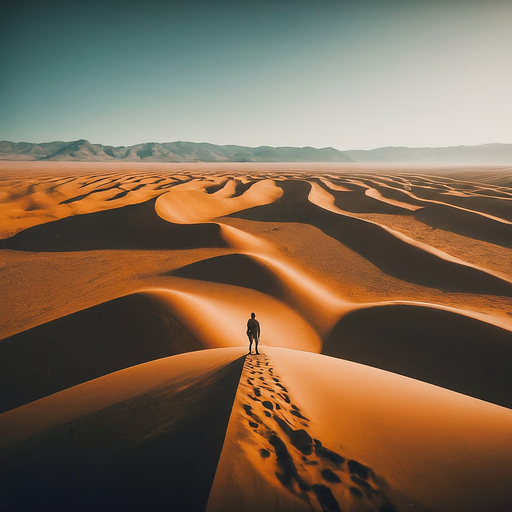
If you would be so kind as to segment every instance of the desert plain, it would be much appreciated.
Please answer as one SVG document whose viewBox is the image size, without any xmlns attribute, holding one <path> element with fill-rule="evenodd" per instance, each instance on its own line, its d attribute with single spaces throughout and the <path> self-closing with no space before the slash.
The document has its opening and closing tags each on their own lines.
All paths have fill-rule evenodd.
<svg viewBox="0 0 512 512">
<path fill-rule="evenodd" d="M 221 511 L 457 511 L 512 511 L 512 168 L 342 164 L 209 164 L 30 162 L 0 162 L 0 511 L 122 511 L 126 510 Z M 260 355 L 247 354 L 246 322 L 253 311 L 261 325 Z"/>
</svg>

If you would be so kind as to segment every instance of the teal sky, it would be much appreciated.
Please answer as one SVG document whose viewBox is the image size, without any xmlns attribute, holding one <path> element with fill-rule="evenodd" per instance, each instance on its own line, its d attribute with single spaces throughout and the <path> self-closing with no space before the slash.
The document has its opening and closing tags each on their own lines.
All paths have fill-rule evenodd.
<svg viewBox="0 0 512 512">
<path fill-rule="evenodd" d="M 6 3 L 0 18 L 0 140 L 39 142 L 85 138 L 92 142 L 117 145 L 183 140 L 221 144 L 334 147 L 341 149 L 367 149 L 384 146 L 441 146 L 495 142 L 512 143 L 512 0 L 417 0 L 333 1 L 327 0 L 185 1 L 30 2 L 19 0 Z"/>
</svg>

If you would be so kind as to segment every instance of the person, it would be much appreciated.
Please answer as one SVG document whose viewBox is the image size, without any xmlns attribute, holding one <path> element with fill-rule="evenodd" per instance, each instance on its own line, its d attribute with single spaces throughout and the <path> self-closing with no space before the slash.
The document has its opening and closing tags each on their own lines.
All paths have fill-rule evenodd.
<svg viewBox="0 0 512 512">
<path fill-rule="evenodd" d="M 260 337 L 260 326 L 259 322 L 255 318 L 255 314 L 253 311 L 250 318 L 247 323 L 247 331 L 246 333 L 249 339 L 249 354 L 253 353 L 252 352 L 252 342 L 254 339 L 255 345 L 255 353 L 259 355 L 258 349 L 258 345 Z"/>
</svg>

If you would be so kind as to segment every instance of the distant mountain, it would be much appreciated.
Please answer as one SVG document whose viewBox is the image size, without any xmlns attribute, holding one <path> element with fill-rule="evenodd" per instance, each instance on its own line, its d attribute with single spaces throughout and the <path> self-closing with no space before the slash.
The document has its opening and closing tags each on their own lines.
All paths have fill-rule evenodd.
<svg viewBox="0 0 512 512">
<path fill-rule="evenodd" d="M 322 162 L 348 162 L 353 161 L 342 152 L 332 148 L 326 148 L 318 149 L 310 147 L 299 148 L 291 147 L 280 147 L 276 148 L 265 146 L 254 148 L 233 145 L 223 146 L 205 143 L 180 142 L 166 143 L 147 143 L 124 147 L 107 146 L 99 144 L 93 144 L 86 140 L 82 139 L 74 142 L 58 142 L 38 144 L 5 142 L 0 142 L 0 160 L 62 160 L 85 161 L 106 161 L 117 160 L 134 162 L 138 161 L 151 162 Z"/>
<path fill-rule="evenodd" d="M 370 150 L 353 150 L 345 151 L 344 154 L 350 157 L 353 161 L 360 162 L 405 162 L 455 164 L 467 164 L 508 165 L 512 164 L 512 144 L 484 144 L 486 145 L 430 148 L 387 147 Z"/>
<path fill-rule="evenodd" d="M 91 143 L 84 139 L 70 142 L 30 143 L 23 142 L 17 143 L 5 141 L 0 142 L 0 160 L 38 160 L 87 161 L 172 162 L 362 162 L 382 162 L 468 164 L 512 165 L 512 144 L 490 144 L 475 146 L 465 146 L 434 148 L 387 147 L 370 150 L 358 150 L 340 151 L 331 147 L 318 149 L 311 147 L 272 147 L 268 146 L 250 147 L 231 145 L 222 146 L 206 143 L 180 142 L 164 143 L 147 143 L 130 146 L 110 146 Z"/>
</svg>

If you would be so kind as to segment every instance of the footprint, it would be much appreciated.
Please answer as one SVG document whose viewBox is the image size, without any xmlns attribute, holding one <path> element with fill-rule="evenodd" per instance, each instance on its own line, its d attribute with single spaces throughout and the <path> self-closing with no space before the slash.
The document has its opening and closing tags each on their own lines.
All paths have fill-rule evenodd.
<svg viewBox="0 0 512 512">
<path fill-rule="evenodd" d="M 349 489 L 352 494 L 353 495 L 361 499 L 363 498 L 363 494 L 358 488 L 354 487 L 350 487 L 350 489 Z"/>
<path fill-rule="evenodd" d="M 280 482 L 287 488 L 292 489 L 293 480 L 295 480 L 301 490 L 309 490 L 309 486 L 303 480 L 297 472 L 297 470 L 292 458 L 284 442 L 276 435 L 271 435 L 269 439 L 270 444 L 274 447 L 278 464 L 281 470 L 280 472 L 276 472 L 276 475 Z"/>
<path fill-rule="evenodd" d="M 322 446 L 322 444 L 319 440 L 315 439 L 314 441 L 315 445 L 315 451 L 316 455 L 323 459 L 330 461 L 337 465 L 341 465 L 345 460 L 345 458 L 338 454 Z"/>
<path fill-rule="evenodd" d="M 322 512 L 341 512 L 338 503 L 334 497 L 331 491 L 327 486 L 320 484 L 315 484 L 312 488 L 322 508 Z"/>
<path fill-rule="evenodd" d="M 297 410 L 291 410 L 290 413 L 295 416 L 299 418 L 304 420 L 309 421 L 309 419 L 305 417 Z"/>
<path fill-rule="evenodd" d="M 322 478 L 323 477 L 327 482 L 334 483 L 338 483 L 342 481 L 340 479 L 331 469 L 327 468 L 321 471 Z"/>
<path fill-rule="evenodd" d="M 366 481 L 356 476 L 351 475 L 351 480 L 356 484 L 363 488 L 367 493 L 370 497 L 373 494 L 377 494 L 377 491 Z"/>
<path fill-rule="evenodd" d="M 289 425 L 283 419 L 278 416 L 274 414 L 274 419 L 289 438 L 291 443 L 299 450 L 305 455 L 310 455 L 312 452 L 312 439 L 307 432 L 303 429 L 295 430 Z"/>
<path fill-rule="evenodd" d="M 354 460 L 349 460 L 347 465 L 350 472 L 350 473 L 355 475 L 358 477 L 362 478 L 363 480 L 367 480 L 368 478 L 369 472 L 369 468 L 366 466 Z"/>
</svg>

